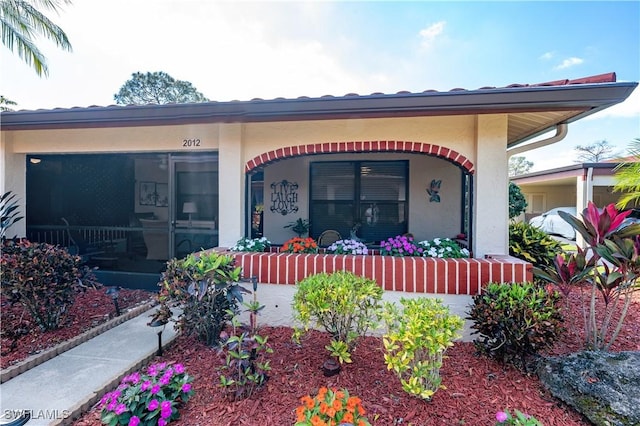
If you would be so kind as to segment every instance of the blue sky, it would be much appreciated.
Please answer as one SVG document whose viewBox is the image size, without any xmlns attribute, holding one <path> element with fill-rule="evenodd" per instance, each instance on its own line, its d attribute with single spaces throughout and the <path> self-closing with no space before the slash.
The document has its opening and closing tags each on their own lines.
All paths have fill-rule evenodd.
<svg viewBox="0 0 640 426">
<path fill-rule="evenodd" d="M 164 71 L 177 79 L 189 81 L 210 100 L 225 101 L 239 99 L 334 95 L 357 93 L 463 89 L 577 78 L 615 71 L 619 81 L 640 81 L 640 2 L 453 2 L 222 2 L 207 0 L 76 0 L 51 18 L 67 32 L 75 51 L 63 53 L 46 40 L 37 43 L 48 58 L 50 77 L 40 78 L 4 47 L 0 49 L 0 94 L 18 103 L 18 109 L 30 109 L 114 104 L 113 96 L 133 72 Z M 522 154 L 535 163 L 535 170 L 571 164 L 578 144 L 586 145 L 604 139 L 618 147 L 622 154 L 632 139 L 640 137 L 640 88 L 625 103 L 571 125 L 566 140 L 551 147 Z"/>
</svg>

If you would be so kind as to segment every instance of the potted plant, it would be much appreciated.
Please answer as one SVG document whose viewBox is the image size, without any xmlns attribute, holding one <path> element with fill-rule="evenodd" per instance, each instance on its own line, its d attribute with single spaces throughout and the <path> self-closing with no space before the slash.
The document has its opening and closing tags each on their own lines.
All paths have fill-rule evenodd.
<svg viewBox="0 0 640 426">
<path fill-rule="evenodd" d="M 308 221 L 309 220 L 301 219 L 303 218 L 298 218 L 295 222 L 291 222 L 283 227 L 286 228 L 284 229 L 290 228 L 300 237 L 308 233 L 310 225 Z"/>
</svg>

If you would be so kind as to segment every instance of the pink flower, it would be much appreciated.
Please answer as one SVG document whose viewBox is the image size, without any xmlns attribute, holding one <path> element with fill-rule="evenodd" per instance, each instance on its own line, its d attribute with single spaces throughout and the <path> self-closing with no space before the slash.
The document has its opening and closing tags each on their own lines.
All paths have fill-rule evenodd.
<svg viewBox="0 0 640 426">
<path fill-rule="evenodd" d="M 182 387 L 182 392 L 186 393 L 190 392 L 191 388 L 191 384 L 187 383 L 184 383 Z"/>
<path fill-rule="evenodd" d="M 159 405 L 159 403 L 156 399 L 152 399 L 149 403 L 148 405 L 148 409 L 149 411 L 153 411 L 157 409 Z"/>
<path fill-rule="evenodd" d="M 500 411 L 496 413 L 496 420 L 501 423 L 507 420 L 508 419 L 508 415 L 504 412 L 502 411 Z"/>
<path fill-rule="evenodd" d="M 132 416 L 130 420 L 129 421 L 128 426 L 138 426 L 140 423 L 140 419 L 136 416 Z"/>
<path fill-rule="evenodd" d="M 167 423 L 165 419 L 164 418 L 160 418 L 158 421 L 158 426 L 166 426 Z"/>
<path fill-rule="evenodd" d="M 163 386 L 165 386 L 169 384 L 170 380 L 170 378 L 165 375 L 160 379 L 159 383 Z"/>
<path fill-rule="evenodd" d="M 185 369 L 183 365 L 181 364 L 175 364 L 174 369 L 177 374 L 181 374 L 185 372 Z"/>
<path fill-rule="evenodd" d="M 145 381 L 141 386 L 141 391 L 145 391 L 149 389 L 151 387 L 152 383 L 149 381 Z"/>
<path fill-rule="evenodd" d="M 137 384 L 140 380 L 140 375 L 137 371 L 129 376 L 131 382 L 135 384 Z"/>
<path fill-rule="evenodd" d="M 122 404 L 118 404 L 114 411 L 116 415 L 119 415 L 127 411 L 127 409 L 126 405 L 121 403 Z"/>
<path fill-rule="evenodd" d="M 160 385 L 154 385 L 151 390 L 151 394 L 155 395 L 156 394 L 160 391 Z"/>
</svg>

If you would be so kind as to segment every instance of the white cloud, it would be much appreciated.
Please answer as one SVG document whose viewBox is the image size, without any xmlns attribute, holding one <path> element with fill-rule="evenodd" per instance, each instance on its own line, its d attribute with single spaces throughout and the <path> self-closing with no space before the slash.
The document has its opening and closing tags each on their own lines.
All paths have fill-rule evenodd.
<svg viewBox="0 0 640 426">
<path fill-rule="evenodd" d="M 421 39 L 421 44 L 423 48 L 427 48 L 431 46 L 436 38 L 442 34 L 444 30 L 446 23 L 445 21 L 440 21 L 433 24 L 428 27 L 423 29 L 419 31 L 419 35 Z"/>
<path fill-rule="evenodd" d="M 560 70 L 565 69 L 578 65 L 582 64 L 584 61 L 583 59 L 575 57 L 571 57 L 564 60 L 563 60 L 561 64 L 555 67 L 556 70 Z"/>
<path fill-rule="evenodd" d="M 555 55 L 554 52 L 546 52 L 540 56 L 539 59 L 544 60 L 548 60 L 552 59 Z"/>
</svg>

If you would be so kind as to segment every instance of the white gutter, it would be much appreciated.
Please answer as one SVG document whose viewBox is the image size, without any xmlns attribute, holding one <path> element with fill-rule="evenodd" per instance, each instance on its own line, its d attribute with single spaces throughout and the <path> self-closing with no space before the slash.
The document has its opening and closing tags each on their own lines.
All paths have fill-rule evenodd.
<svg viewBox="0 0 640 426">
<path fill-rule="evenodd" d="M 560 141 L 564 139 L 568 133 L 568 124 L 564 123 L 559 123 L 556 127 L 556 134 L 549 138 L 523 145 L 519 145 L 507 150 L 508 157 L 527 151 L 538 148 L 553 144 Z"/>
</svg>

